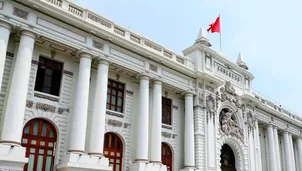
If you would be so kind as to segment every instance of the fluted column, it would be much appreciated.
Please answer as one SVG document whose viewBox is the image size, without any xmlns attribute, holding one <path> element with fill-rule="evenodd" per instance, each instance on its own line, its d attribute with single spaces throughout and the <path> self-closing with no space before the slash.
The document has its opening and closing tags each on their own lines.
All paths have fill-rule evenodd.
<svg viewBox="0 0 302 171">
<path fill-rule="evenodd" d="M 150 161 L 156 163 L 161 163 L 161 135 L 162 115 L 162 82 L 158 80 L 155 80 L 153 83 L 153 105 L 152 112 L 151 139 L 151 151 L 150 149 L 151 156 Z"/>
<path fill-rule="evenodd" d="M 6 56 L 8 43 L 9 41 L 9 37 L 11 32 L 12 26 L 10 24 L 0 21 L 0 91 L 1 93 L 1 88 L 3 75 L 5 63 Z"/>
<path fill-rule="evenodd" d="M 137 139 L 136 144 L 137 148 L 136 153 L 136 162 L 148 162 L 148 138 L 149 130 L 148 132 L 149 122 L 149 77 L 145 75 L 141 75 L 143 76 L 140 76 L 140 97 L 139 102 L 140 100 L 138 118 L 137 122 L 138 127 L 137 128 Z"/>
<path fill-rule="evenodd" d="M 20 42 L 18 50 L 14 68 L 12 73 L 12 77 L 10 90 L 8 93 L 7 104 L 5 108 L 4 114 L 4 118 L 3 127 L 1 138 L 1 143 L 6 143 L 11 144 L 20 145 L 22 136 L 23 125 L 25 108 L 28 88 L 32 57 L 33 55 L 34 44 L 36 36 L 34 33 L 27 31 L 22 31 L 20 37 Z M 2 47 L 2 51 L 7 48 Z"/>
<path fill-rule="evenodd" d="M 275 148 L 276 154 L 275 152 L 276 158 L 275 156 L 276 162 L 275 160 L 276 166 L 276 171 L 281 171 L 281 162 L 280 158 L 279 143 L 278 132 L 277 127 L 274 126 L 273 130 L 274 132 L 274 136 Z"/>
<path fill-rule="evenodd" d="M 92 123 L 91 130 L 91 134 L 89 144 L 90 142 L 89 150 L 89 154 L 92 155 L 98 155 L 102 156 L 103 154 L 105 127 L 106 105 L 107 101 L 108 77 L 109 61 L 105 60 L 99 60 L 98 62 L 97 77 L 95 89 L 94 100 L 92 118 L 91 125 Z"/>
<path fill-rule="evenodd" d="M 80 53 L 80 59 L 79 70 L 76 88 L 74 106 L 72 118 L 71 127 L 69 146 L 69 152 L 80 153 L 84 153 L 85 147 L 86 132 L 87 118 L 88 111 L 89 89 L 90 81 L 91 65 L 92 57 L 91 55 L 86 53 L 82 53 L 81 55 Z"/>
<path fill-rule="evenodd" d="M 284 152 L 285 166 L 285 170 L 288 171 L 293 171 L 292 169 L 292 165 L 291 156 L 290 147 L 289 136 L 287 131 L 284 131 L 283 134 L 284 148 Z"/>
<path fill-rule="evenodd" d="M 296 141 L 298 153 L 298 162 L 300 171 L 302 170 L 302 138 L 301 137 L 297 137 L 297 141 Z"/>
<path fill-rule="evenodd" d="M 276 155 L 275 150 L 275 145 L 274 138 L 273 127 L 270 123 L 268 126 L 267 124 L 267 129 L 268 141 L 269 147 L 268 145 L 269 151 L 269 168 L 271 171 L 275 171 L 276 169 L 276 164 L 275 153 Z"/>
<path fill-rule="evenodd" d="M 195 166 L 194 140 L 194 129 L 193 110 L 193 94 L 191 93 L 187 93 L 185 96 L 185 126 L 184 145 L 185 145 L 184 150 L 184 164 L 185 168 L 194 168 Z"/>
</svg>

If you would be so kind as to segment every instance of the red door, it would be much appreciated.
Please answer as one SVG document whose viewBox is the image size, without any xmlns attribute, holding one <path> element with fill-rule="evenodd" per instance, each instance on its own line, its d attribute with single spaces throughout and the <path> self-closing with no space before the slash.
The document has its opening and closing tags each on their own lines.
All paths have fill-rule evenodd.
<svg viewBox="0 0 302 171">
<path fill-rule="evenodd" d="M 172 171 L 173 164 L 173 160 L 171 148 L 165 143 L 162 143 L 162 164 L 166 165 L 167 169 L 167 171 Z"/>
<path fill-rule="evenodd" d="M 115 134 L 111 133 L 107 133 L 105 134 L 104 151 L 104 156 L 108 158 L 109 160 L 109 165 L 113 167 L 113 171 L 122 171 L 122 165 L 123 147 L 122 142 L 119 137 Z"/>
<path fill-rule="evenodd" d="M 53 125 L 47 121 L 42 119 L 33 119 L 26 124 L 23 131 L 22 142 L 22 146 L 26 148 L 26 154 L 25 154 L 29 159 L 28 163 L 24 165 L 24 171 L 51 171 L 53 170 L 54 160 L 54 155 L 57 136 L 56 131 Z"/>
</svg>

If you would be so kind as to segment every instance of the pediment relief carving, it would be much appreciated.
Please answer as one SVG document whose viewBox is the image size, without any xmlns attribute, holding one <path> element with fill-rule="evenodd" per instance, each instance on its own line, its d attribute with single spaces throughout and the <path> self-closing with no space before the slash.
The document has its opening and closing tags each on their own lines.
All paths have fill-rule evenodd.
<svg viewBox="0 0 302 171">
<path fill-rule="evenodd" d="M 239 95 L 236 93 L 234 88 L 230 81 L 227 81 L 224 86 L 220 88 L 220 90 L 216 92 L 216 100 L 217 100 L 216 104 L 218 107 L 218 101 L 219 101 L 223 102 L 228 101 L 232 103 L 239 109 L 245 110 L 245 106 Z"/>
</svg>

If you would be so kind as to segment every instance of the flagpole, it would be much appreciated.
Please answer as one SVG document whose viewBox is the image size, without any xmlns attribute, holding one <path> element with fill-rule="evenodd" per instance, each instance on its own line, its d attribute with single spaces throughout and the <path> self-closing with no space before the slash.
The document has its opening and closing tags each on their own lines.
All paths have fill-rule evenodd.
<svg viewBox="0 0 302 171">
<path fill-rule="evenodd" d="M 221 22 L 220 23 L 220 34 L 219 32 L 220 38 L 220 52 L 222 52 L 222 46 L 221 33 Z M 219 13 L 219 20 L 221 21 L 220 15 Z"/>
</svg>

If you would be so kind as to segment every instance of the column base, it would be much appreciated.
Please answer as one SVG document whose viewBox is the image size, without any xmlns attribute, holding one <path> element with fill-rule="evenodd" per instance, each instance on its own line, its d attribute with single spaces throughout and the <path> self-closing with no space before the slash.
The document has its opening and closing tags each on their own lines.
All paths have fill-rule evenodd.
<svg viewBox="0 0 302 171">
<path fill-rule="evenodd" d="M 65 156 L 63 156 L 61 164 L 58 165 L 57 168 L 58 171 L 112 171 L 112 167 L 109 166 L 109 162 L 108 158 L 104 157 L 90 156 L 86 154 L 67 153 Z"/>
<path fill-rule="evenodd" d="M 26 148 L 19 146 L 13 146 L 0 144 L 0 170 L 14 170 L 21 171 L 24 169 L 24 165 L 28 162 L 28 158 L 25 157 Z"/>
<path fill-rule="evenodd" d="M 165 165 L 157 163 L 148 163 L 136 162 L 138 163 L 132 163 L 130 166 L 130 170 L 128 171 L 167 171 L 167 169 Z"/>
</svg>

